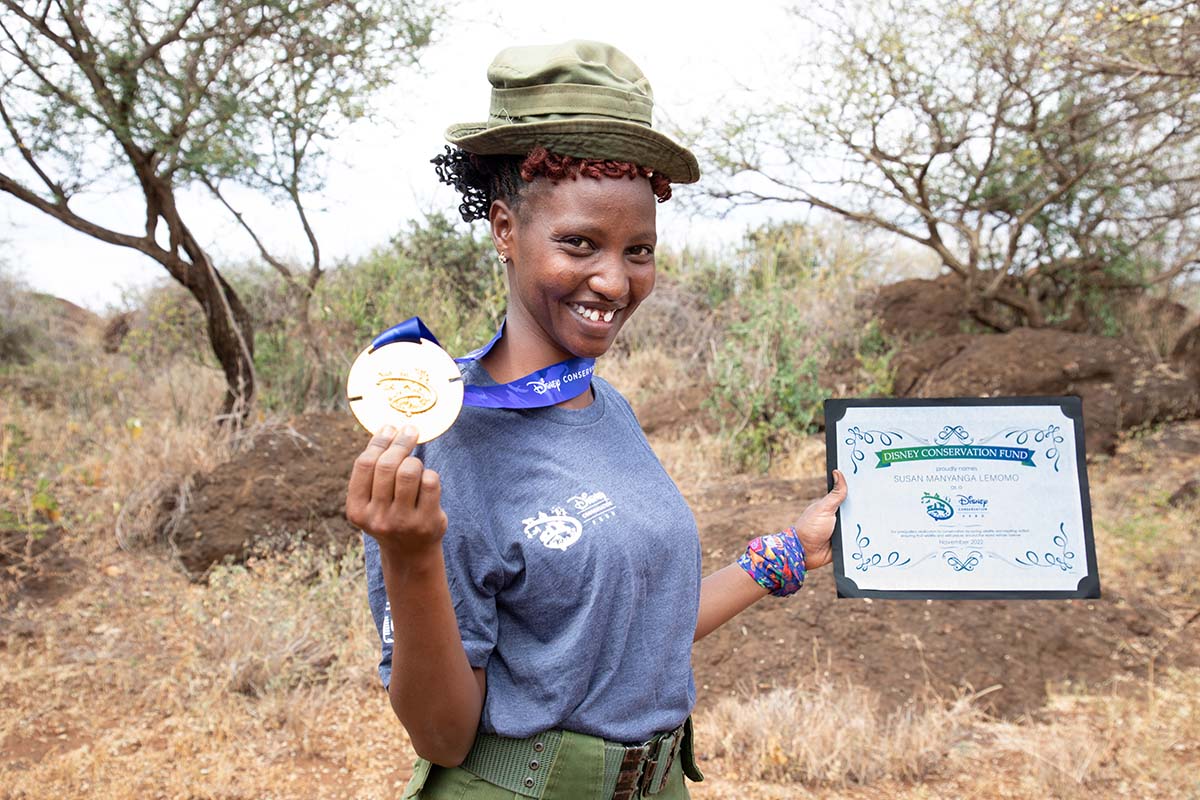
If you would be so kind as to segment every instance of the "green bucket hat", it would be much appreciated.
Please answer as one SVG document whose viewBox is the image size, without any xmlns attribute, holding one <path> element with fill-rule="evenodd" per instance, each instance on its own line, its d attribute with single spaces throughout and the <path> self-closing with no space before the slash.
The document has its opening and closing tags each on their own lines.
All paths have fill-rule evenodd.
<svg viewBox="0 0 1200 800">
<path fill-rule="evenodd" d="M 456 124 L 446 129 L 446 140 L 468 152 L 483 155 L 525 155 L 539 145 L 554 153 L 581 158 L 629 161 L 661 173 L 677 184 L 697 182 L 701 173 L 695 156 L 687 149 L 651 127 L 652 88 L 638 67 L 615 47 L 595 41 L 573 40 L 561 44 L 504 48 L 495 58 L 486 72 L 492 88 L 488 122 Z"/>
</svg>

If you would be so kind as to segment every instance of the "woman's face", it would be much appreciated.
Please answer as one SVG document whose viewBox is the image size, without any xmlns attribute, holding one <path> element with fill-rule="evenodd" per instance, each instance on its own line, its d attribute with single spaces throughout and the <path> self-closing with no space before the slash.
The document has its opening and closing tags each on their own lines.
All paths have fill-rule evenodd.
<svg viewBox="0 0 1200 800">
<path fill-rule="evenodd" d="M 516 209 L 501 201 L 493 203 L 490 219 L 497 251 L 508 256 L 509 299 L 506 331 L 520 347 L 540 347 L 539 356 L 556 361 L 571 357 L 598 357 L 608 350 L 621 326 L 652 290 L 655 282 L 656 198 L 647 179 L 582 177 L 554 182 L 541 176 L 526 186 Z"/>
</svg>

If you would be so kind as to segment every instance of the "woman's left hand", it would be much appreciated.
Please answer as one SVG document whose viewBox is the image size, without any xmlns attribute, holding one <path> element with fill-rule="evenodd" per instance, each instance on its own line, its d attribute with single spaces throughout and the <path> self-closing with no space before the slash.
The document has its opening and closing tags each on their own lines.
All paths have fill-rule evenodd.
<svg viewBox="0 0 1200 800">
<path fill-rule="evenodd" d="M 840 505 L 847 495 L 847 485 L 844 475 L 838 470 L 834 470 L 834 487 L 829 493 L 806 508 L 794 525 L 798 538 L 803 546 L 806 569 L 811 570 L 827 565 L 832 561 L 831 539 L 836 519 L 836 513 Z"/>
</svg>

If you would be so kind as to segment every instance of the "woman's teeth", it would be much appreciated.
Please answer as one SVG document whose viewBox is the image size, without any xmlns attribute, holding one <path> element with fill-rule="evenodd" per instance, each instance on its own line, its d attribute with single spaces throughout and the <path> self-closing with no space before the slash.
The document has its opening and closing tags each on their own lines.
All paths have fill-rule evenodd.
<svg viewBox="0 0 1200 800">
<path fill-rule="evenodd" d="M 589 309 L 578 304 L 570 303 L 569 307 L 581 316 L 596 322 L 603 320 L 605 322 L 611 322 L 615 314 L 615 310 L 609 310 L 602 312 L 597 309 Z"/>
</svg>

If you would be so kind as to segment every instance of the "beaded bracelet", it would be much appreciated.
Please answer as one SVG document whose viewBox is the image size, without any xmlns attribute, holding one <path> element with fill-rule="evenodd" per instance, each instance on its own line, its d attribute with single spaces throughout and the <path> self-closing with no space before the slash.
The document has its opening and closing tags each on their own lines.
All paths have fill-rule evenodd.
<svg viewBox="0 0 1200 800">
<path fill-rule="evenodd" d="M 737 562 L 755 581 L 773 595 L 783 597 L 794 593 L 802 587 L 806 574 L 805 553 L 793 526 L 785 531 L 753 539 Z"/>
</svg>

